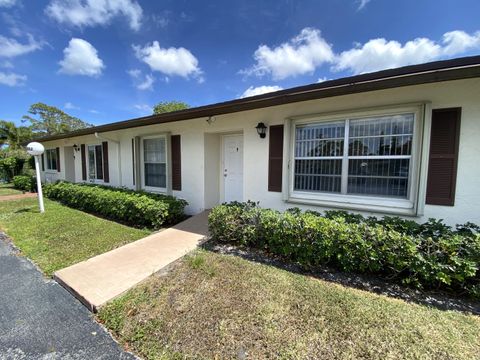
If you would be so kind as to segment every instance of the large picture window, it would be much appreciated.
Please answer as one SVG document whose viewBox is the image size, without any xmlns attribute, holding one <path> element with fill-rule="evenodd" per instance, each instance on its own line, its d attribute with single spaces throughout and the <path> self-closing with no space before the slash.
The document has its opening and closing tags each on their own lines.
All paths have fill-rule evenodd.
<svg viewBox="0 0 480 360">
<path fill-rule="evenodd" d="M 162 189 L 166 189 L 167 185 L 166 158 L 166 137 L 160 137 L 158 138 L 147 138 L 143 139 L 143 148 L 144 182 L 144 186 L 147 187 Z"/>
<path fill-rule="evenodd" d="M 47 149 L 46 151 L 45 149 L 46 163 L 46 170 L 57 170 L 57 153 L 56 149 Z"/>
<path fill-rule="evenodd" d="M 416 122 L 418 111 L 413 110 L 404 112 L 383 114 L 376 112 L 369 115 L 335 116 L 333 121 L 328 119 L 295 121 L 293 128 L 292 182 L 291 187 L 294 196 L 310 199 L 338 196 L 339 202 L 351 202 L 354 197 L 366 199 L 383 199 L 391 203 L 396 200 L 413 202 L 411 196 L 414 166 L 414 143 L 416 135 Z"/>
</svg>

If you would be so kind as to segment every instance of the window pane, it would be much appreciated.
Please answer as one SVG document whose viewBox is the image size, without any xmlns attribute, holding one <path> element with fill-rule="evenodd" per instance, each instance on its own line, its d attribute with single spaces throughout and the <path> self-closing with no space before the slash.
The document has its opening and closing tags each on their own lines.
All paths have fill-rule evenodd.
<svg viewBox="0 0 480 360">
<path fill-rule="evenodd" d="M 350 120 L 350 125 L 349 132 L 350 138 L 355 137 L 383 136 L 386 135 L 397 135 L 412 134 L 413 130 L 414 114 L 408 113 L 410 114 L 405 114 L 385 116 L 366 118 Z"/>
<path fill-rule="evenodd" d="M 96 170 L 96 179 L 103 179 L 103 150 L 101 145 L 97 145 L 96 147 L 95 145 L 95 152 Z"/>
<path fill-rule="evenodd" d="M 294 189 L 302 191 L 336 192 L 341 192 L 341 182 L 342 160 L 296 160 L 295 163 Z"/>
<path fill-rule="evenodd" d="M 412 135 L 406 135 L 404 136 L 389 136 L 357 138 L 350 138 L 349 143 L 349 156 L 366 156 L 389 155 L 411 155 Z"/>
<path fill-rule="evenodd" d="M 310 125 L 304 125 L 296 127 L 296 134 L 295 157 L 314 157 L 337 156 L 343 156 L 344 126 L 344 122 L 336 122 L 334 123 L 326 123 Z"/>
<path fill-rule="evenodd" d="M 165 144 L 165 138 L 158 138 L 156 139 L 144 139 L 144 159 L 145 163 L 166 163 Z"/>
<path fill-rule="evenodd" d="M 88 156 L 89 168 L 88 166 L 89 172 L 89 179 L 91 180 L 95 180 L 95 147 L 93 146 L 89 146 L 88 149 Z"/>
<path fill-rule="evenodd" d="M 157 187 L 162 188 L 166 188 L 166 164 L 162 164 L 144 163 L 145 181 L 145 186 Z"/>
<path fill-rule="evenodd" d="M 388 116 L 360 119 L 353 119 L 350 121 L 349 134 L 349 156 L 367 156 L 390 155 L 411 155 L 411 145 L 413 137 L 414 114 L 402 114 L 400 115 Z"/>
<path fill-rule="evenodd" d="M 56 149 L 50 149 L 46 150 L 47 165 L 47 169 L 50 170 L 57 170 L 57 156 Z"/>
<path fill-rule="evenodd" d="M 408 193 L 408 183 L 410 159 L 351 159 L 349 163 L 348 193 L 353 194 L 361 194 L 391 196 L 407 197 Z"/>
</svg>

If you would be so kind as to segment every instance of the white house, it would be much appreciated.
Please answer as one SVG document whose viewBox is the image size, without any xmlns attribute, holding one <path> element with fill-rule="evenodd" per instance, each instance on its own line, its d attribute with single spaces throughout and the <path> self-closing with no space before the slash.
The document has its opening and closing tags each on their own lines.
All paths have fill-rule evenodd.
<svg viewBox="0 0 480 360">
<path fill-rule="evenodd" d="M 431 217 L 440 218 L 451 224 L 469 221 L 480 223 L 480 56 L 476 56 L 405 67 L 334 80 L 196 108 L 113 123 L 40 139 L 46 149 L 43 160 L 43 180 L 48 182 L 60 179 L 75 182 L 91 182 L 170 194 L 186 199 L 188 213 L 194 214 L 223 202 L 253 200 L 262 206 L 281 210 L 293 207 L 319 210 L 337 208 L 378 215 L 395 214 L 423 221 Z M 262 124 L 266 127 L 266 137 L 260 136 Z"/>
</svg>

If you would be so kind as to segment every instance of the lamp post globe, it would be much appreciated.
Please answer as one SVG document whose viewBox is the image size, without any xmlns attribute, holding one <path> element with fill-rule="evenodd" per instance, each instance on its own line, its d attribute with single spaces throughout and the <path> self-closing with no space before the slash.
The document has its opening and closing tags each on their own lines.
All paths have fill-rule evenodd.
<svg viewBox="0 0 480 360">
<path fill-rule="evenodd" d="M 37 142 L 31 142 L 26 146 L 27 153 L 33 156 L 38 156 L 43 154 L 44 152 L 44 146 L 41 144 Z"/>
<path fill-rule="evenodd" d="M 42 194 L 41 178 L 40 171 L 39 158 L 44 152 L 44 146 L 37 142 L 30 142 L 26 147 L 27 153 L 34 156 L 35 162 L 37 189 L 39 204 L 40 212 L 43 213 L 44 211 L 43 192 Z"/>
</svg>

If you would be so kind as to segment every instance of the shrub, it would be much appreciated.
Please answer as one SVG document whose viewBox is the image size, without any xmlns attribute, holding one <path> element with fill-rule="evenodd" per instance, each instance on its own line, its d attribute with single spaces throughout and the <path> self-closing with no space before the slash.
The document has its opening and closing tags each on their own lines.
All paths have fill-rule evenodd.
<svg viewBox="0 0 480 360">
<path fill-rule="evenodd" d="M 30 192 L 34 192 L 36 188 L 36 179 L 34 176 L 26 175 L 19 175 L 13 177 L 12 181 L 15 188 L 24 191 Z"/>
<path fill-rule="evenodd" d="M 418 288 L 442 288 L 448 290 L 466 292 L 473 296 L 479 297 L 480 281 L 480 237 L 478 226 L 471 223 L 457 226 L 455 230 L 440 221 L 431 219 L 423 225 L 396 217 L 370 218 L 339 211 L 331 211 L 323 215 L 310 211 L 303 212 L 298 209 L 291 209 L 283 213 L 268 209 L 260 209 L 254 202 L 225 204 L 213 209 L 209 216 L 209 227 L 212 237 L 218 241 L 257 247 L 282 256 L 297 263 L 306 268 L 321 265 L 330 265 L 343 271 L 381 274 Z"/>
<path fill-rule="evenodd" d="M 159 228 L 166 224 L 174 224 L 184 219 L 184 207 L 188 204 L 184 200 L 169 196 L 144 192 L 136 192 L 128 189 L 118 188 L 88 184 L 76 184 L 65 182 L 58 182 L 53 184 L 46 184 L 44 188 L 45 195 L 51 199 L 57 200 L 68 206 L 76 208 L 83 211 L 98 214 L 107 218 L 139 227 Z"/>
<path fill-rule="evenodd" d="M 29 167 L 29 163 L 32 158 L 31 156 L 27 154 L 25 150 L 4 150 L 0 148 L 0 179 L 8 182 L 13 181 L 13 177 L 18 175 L 25 174 L 24 171 L 25 167 Z"/>
</svg>

